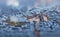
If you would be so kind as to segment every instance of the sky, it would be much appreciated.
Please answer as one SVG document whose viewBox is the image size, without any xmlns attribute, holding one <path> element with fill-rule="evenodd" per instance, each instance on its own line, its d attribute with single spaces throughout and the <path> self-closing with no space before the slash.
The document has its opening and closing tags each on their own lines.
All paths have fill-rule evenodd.
<svg viewBox="0 0 60 37">
<path fill-rule="evenodd" d="M 7 6 L 13 6 L 18 7 L 19 6 L 23 6 L 36 7 L 47 7 L 54 6 L 60 3 L 60 0 L 0 0 L 0 4 L 4 3 L 5 5 L 5 2 Z"/>
</svg>

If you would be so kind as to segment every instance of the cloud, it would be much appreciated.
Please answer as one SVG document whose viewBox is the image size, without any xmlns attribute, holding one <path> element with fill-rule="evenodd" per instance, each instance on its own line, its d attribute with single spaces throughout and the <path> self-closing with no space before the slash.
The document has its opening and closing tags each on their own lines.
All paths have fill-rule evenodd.
<svg viewBox="0 0 60 37">
<path fill-rule="evenodd" d="M 11 6 L 18 7 L 19 5 L 19 1 L 17 0 L 6 0 L 7 2 L 5 3 L 9 6 Z"/>
</svg>

